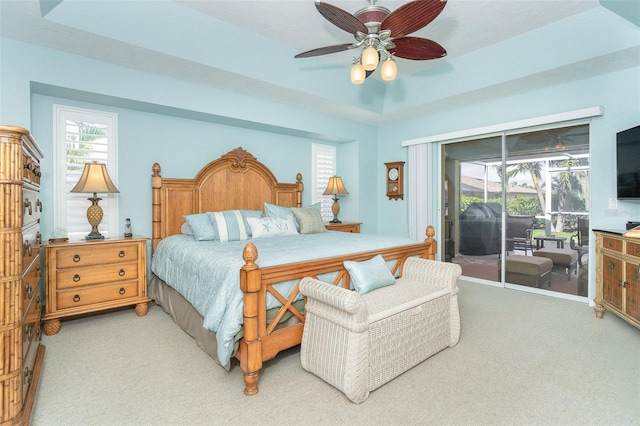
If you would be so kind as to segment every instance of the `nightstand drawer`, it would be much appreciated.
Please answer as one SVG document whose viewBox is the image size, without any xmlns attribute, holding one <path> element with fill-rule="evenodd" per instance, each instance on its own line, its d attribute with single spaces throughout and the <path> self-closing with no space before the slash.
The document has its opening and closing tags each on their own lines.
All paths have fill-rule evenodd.
<svg viewBox="0 0 640 426">
<path fill-rule="evenodd" d="M 138 278 L 138 263 L 127 263 L 125 264 L 120 264 L 106 265 L 99 268 L 91 267 L 65 269 L 56 271 L 56 280 L 58 289 L 63 289 L 89 286 L 101 283 L 124 281 Z"/>
<path fill-rule="evenodd" d="M 103 302 L 111 302 L 120 299 L 124 299 L 138 296 L 138 283 L 136 280 L 100 286 L 59 291 L 56 296 L 57 309 L 66 309 L 96 304 Z"/>
<path fill-rule="evenodd" d="M 108 244 L 92 243 L 80 247 L 59 249 L 56 253 L 56 268 L 62 269 L 72 267 L 78 267 L 123 262 L 137 261 L 138 257 L 137 244 L 133 243 L 129 244 Z"/>
</svg>

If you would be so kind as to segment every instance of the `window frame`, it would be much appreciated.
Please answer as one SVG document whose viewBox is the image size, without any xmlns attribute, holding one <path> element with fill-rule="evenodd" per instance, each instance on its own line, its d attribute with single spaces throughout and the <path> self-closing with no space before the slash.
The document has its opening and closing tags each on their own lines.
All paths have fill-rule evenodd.
<svg viewBox="0 0 640 426">
<path fill-rule="evenodd" d="M 332 196 L 323 195 L 330 177 L 336 175 L 337 163 L 337 151 L 336 146 L 316 143 L 312 143 L 312 180 L 313 184 L 312 199 L 312 204 L 319 202 L 321 203 L 321 215 L 324 222 L 330 222 L 333 218 L 333 214 L 331 209 L 333 202 Z M 323 163 L 328 157 L 332 163 L 327 167 L 323 167 Z"/>
<path fill-rule="evenodd" d="M 53 184 L 54 204 L 53 220 L 55 229 L 64 229 L 70 240 L 83 239 L 91 230 L 91 226 L 86 220 L 81 229 L 69 229 L 68 216 L 69 218 L 68 205 L 69 197 L 78 198 L 89 198 L 92 194 L 69 194 L 70 188 L 66 180 L 67 174 L 67 163 L 66 124 L 67 120 L 104 125 L 107 129 L 107 159 L 105 163 L 111 179 L 115 186 L 118 187 L 117 147 L 118 131 L 118 118 L 117 113 L 80 108 L 54 104 L 53 108 L 54 138 Z M 119 207 L 117 194 L 99 194 L 100 204 L 105 214 L 99 227 L 100 231 L 106 238 L 118 235 Z M 86 201 L 87 208 L 91 205 L 90 201 Z"/>
</svg>

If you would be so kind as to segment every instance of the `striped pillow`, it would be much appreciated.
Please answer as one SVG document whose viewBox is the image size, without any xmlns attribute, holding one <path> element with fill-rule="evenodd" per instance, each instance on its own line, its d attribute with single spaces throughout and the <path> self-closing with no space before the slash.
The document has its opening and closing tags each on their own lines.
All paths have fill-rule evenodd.
<svg viewBox="0 0 640 426">
<path fill-rule="evenodd" d="M 247 240 L 249 236 L 245 224 L 243 217 L 240 210 L 227 210 L 229 211 L 215 212 L 208 212 L 216 234 L 216 239 L 222 242 L 232 241 Z"/>
</svg>

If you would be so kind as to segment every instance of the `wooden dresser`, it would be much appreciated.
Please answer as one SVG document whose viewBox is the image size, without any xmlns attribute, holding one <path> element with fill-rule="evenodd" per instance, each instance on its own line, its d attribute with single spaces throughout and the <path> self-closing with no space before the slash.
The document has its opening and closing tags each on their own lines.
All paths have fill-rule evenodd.
<svg viewBox="0 0 640 426">
<path fill-rule="evenodd" d="M 111 238 L 100 240 L 55 243 L 45 245 L 46 299 L 44 319 L 44 330 L 46 335 L 53 335 L 59 332 L 61 325 L 60 318 L 96 312 L 119 307 L 135 305 L 136 315 L 141 316 L 147 315 L 148 307 L 146 267 L 146 244 L 148 239 L 143 237 Z"/>
<path fill-rule="evenodd" d="M 325 227 L 329 230 L 342 232 L 353 233 L 360 233 L 360 227 L 361 223 L 353 222 L 346 222 L 342 223 L 325 223 Z"/>
<path fill-rule="evenodd" d="M 42 239 L 40 231 L 40 215 L 42 208 L 40 193 L 40 162 L 43 156 L 39 148 L 26 129 L 0 125 L 0 195 L 1 199 L 0 218 L 0 297 L 2 305 L 0 309 L 0 325 L 2 360 L 0 372 L 2 403 L 0 407 L 0 424 L 29 424 L 45 353 L 45 346 L 40 344 L 41 330 L 42 297 L 40 291 L 40 260 L 39 249 Z"/>
<path fill-rule="evenodd" d="M 626 238 L 620 233 L 601 231 L 595 231 L 596 237 L 596 289 L 595 308 L 597 317 L 602 318 L 604 313 L 607 309 L 640 329 L 640 239 L 634 238 Z"/>
</svg>

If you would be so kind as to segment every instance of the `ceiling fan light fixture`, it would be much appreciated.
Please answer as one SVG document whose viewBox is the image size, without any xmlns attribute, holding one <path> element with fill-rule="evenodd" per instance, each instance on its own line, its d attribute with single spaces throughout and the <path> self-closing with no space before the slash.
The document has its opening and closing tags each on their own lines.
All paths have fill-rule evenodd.
<svg viewBox="0 0 640 426">
<path fill-rule="evenodd" d="M 362 65 L 366 71 L 372 71 L 376 69 L 378 65 L 379 61 L 379 56 L 377 51 L 374 47 L 370 46 L 363 51 L 362 56 Z"/>
<path fill-rule="evenodd" d="M 381 76 L 384 81 L 391 81 L 395 79 L 397 75 L 397 68 L 395 60 L 390 56 L 382 63 L 381 70 Z"/>
<path fill-rule="evenodd" d="M 357 62 L 352 66 L 350 74 L 351 82 L 354 84 L 360 84 L 364 83 L 366 77 L 366 73 L 365 69 L 361 63 Z"/>
</svg>

